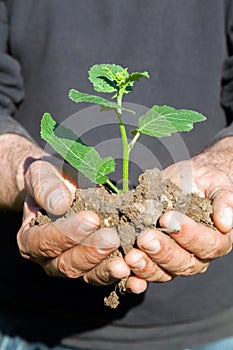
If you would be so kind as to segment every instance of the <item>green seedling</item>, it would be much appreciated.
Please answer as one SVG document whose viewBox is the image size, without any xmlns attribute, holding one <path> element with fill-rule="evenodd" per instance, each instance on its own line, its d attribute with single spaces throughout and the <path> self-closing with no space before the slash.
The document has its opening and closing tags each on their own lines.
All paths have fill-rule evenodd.
<svg viewBox="0 0 233 350">
<path fill-rule="evenodd" d="M 134 84 L 142 78 L 149 78 L 148 71 L 128 73 L 128 69 L 114 64 L 96 64 L 89 69 L 89 79 L 93 85 L 94 90 L 101 93 L 106 93 L 113 94 L 111 101 L 100 96 L 83 93 L 71 88 L 69 92 L 69 98 L 76 103 L 84 102 L 99 105 L 102 110 L 114 110 L 118 121 L 122 140 L 123 152 L 123 172 L 122 176 L 123 182 L 123 189 L 117 188 L 109 179 L 107 175 L 115 171 L 115 161 L 111 156 L 104 158 L 101 157 L 94 147 L 84 144 L 81 139 L 70 130 L 61 125 L 54 120 L 49 113 L 44 113 L 41 123 L 41 137 L 47 142 L 69 163 L 93 182 L 100 185 L 108 185 L 115 192 L 119 194 L 128 191 L 129 187 L 129 164 L 130 154 L 134 146 L 142 133 L 153 137 L 160 138 L 170 135 L 177 132 L 190 131 L 193 127 L 193 123 L 203 121 L 207 118 L 202 114 L 192 110 L 180 109 L 178 110 L 170 106 L 163 105 L 163 106 L 154 105 L 149 109 L 147 113 L 138 118 L 138 127 L 130 132 L 134 135 L 129 140 L 123 120 L 123 112 L 131 113 L 134 119 L 135 112 L 122 106 L 123 96 L 133 91 Z"/>
</svg>

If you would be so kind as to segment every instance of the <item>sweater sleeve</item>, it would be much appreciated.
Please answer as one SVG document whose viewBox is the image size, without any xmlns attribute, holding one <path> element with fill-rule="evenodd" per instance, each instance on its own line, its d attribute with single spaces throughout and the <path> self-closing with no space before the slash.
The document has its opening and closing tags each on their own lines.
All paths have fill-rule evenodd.
<svg viewBox="0 0 233 350">
<path fill-rule="evenodd" d="M 227 55 L 223 65 L 222 83 L 221 100 L 221 104 L 226 114 L 226 119 L 227 123 L 226 127 L 217 134 L 216 139 L 218 139 L 229 136 L 233 136 L 233 4 L 232 0 L 225 0 L 225 29 L 226 33 Z"/>
<path fill-rule="evenodd" d="M 7 52 L 8 48 L 8 41 L 9 25 L 7 15 L 7 11 L 6 4 L 4 0 L 0 0 L 0 134 L 9 133 L 15 133 L 26 137 L 27 138 L 32 139 L 28 133 L 22 125 L 16 121 L 13 117 L 17 107 L 22 100 L 24 96 L 23 91 L 23 80 L 21 74 L 20 63 Z"/>
</svg>

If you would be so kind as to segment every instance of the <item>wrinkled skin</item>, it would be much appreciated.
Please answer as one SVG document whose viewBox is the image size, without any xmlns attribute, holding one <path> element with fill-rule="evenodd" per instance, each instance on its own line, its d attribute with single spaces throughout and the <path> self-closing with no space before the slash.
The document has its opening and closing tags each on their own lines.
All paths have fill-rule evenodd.
<svg viewBox="0 0 233 350">
<path fill-rule="evenodd" d="M 36 161 L 31 164 L 25 174 L 25 184 L 27 193 L 24 205 L 24 216 L 22 226 L 17 235 L 18 245 L 22 256 L 39 264 L 44 268 L 47 274 L 55 276 L 65 276 L 71 278 L 82 278 L 85 282 L 97 285 L 106 285 L 128 276 L 127 290 L 136 293 L 140 293 L 146 290 L 148 282 L 166 282 L 177 276 L 186 276 L 204 272 L 208 267 L 211 261 L 228 253 L 232 249 L 233 185 L 231 181 L 224 173 L 217 169 L 200 165 L 192 161 L 192 189 L 201 195 L 212 199 L 213 209 L 213 218 L 217 231 L 206 227 L 179 213 L 167 212 L 160 219 L 160 225 L 169 231 L 169 236 L 158 230 L 148 230 L 141 233 L 137 240 L 137 248 L 132 249 L 124 258 L 116 257 L 112 259 L 104 259 L 120 245 L 119 237 L 113 229 L 99 229 L 99 217 L 93 212 L 85 211 L 74 214 L 64 220 L 57 220 L 56 222 L 39 226 L 31 227 L 30 222 L 40 208 L 44 208 L 48 213 L 55 215 L 61 215 L 68 209 L 72 202 L 76 187 L 73 181 L 68 179 L 67 175 L 63 174 L 52 164 L 42 161 Z M 190 162 L 184 161 L 166 169 L 164 174 L 179 185 L 180 173 L 186 174 L 186 169 L 190 169 Z M 134 276 L 130 275 L 133 270 Z"/>
</svg>

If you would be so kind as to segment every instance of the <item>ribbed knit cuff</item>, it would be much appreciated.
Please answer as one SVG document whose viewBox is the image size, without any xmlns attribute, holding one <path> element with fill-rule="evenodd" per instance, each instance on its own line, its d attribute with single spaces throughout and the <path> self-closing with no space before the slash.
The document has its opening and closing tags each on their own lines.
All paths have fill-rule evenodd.
<svg viewBox="0 0 233 350">
<path fill-rule="evenodd" d="M 34 140 L 23 126 L 13 118 L 7 114 L 3 111 L 1 111 L 0 114 L 0 135 L 2 134 L 11 133 L 20 135 L 28 139 L 34 143 L 35 143 L 35 140 Z"/>
</svg>

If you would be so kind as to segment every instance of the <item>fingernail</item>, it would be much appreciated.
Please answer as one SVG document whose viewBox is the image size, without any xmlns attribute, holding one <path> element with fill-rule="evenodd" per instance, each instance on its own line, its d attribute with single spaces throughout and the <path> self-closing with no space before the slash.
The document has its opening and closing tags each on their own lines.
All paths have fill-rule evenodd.
<svg viewBox="0 0 233 350">
<path fill-rule="evenodd" d="M 173 213 L 167 221 L 166 219 L 167 223 L 166 221 L 166 226 L 165 226 L 168 232 L 179 232 L 181 230 L 180 221 L 178 217 Z"/>
<path fill-rule="evenodd" d="M 93 232 L 93 230 L 98 228 L 98 226 L 93 223 L 94 222 L 84 221 L 84 220 L 78 224 L 77 228 L 79 233 L 81 232 L 82 233 L 88 233 L 86 234 Z"/>
<path fill-rule="evenodd" d="M 152 239 L 154 240 L 151 240 L 143 244 L 142 248 L 146 251 L 153 253 L 155 253 L 159 252 L 161 248 L 160 243 L 157 239 Z"/>
<path fill-rule="evenodd" d="M 225 223 L 225 225 L 229 227 L 229 229 L 232 228 L 233 224 L 233 213 L 231 208 L 229 207 L 228 207 L 224 210 L 223 219 Z"/>
<path fill-rule="evenodd" d="M 95 244 L 97 249 L 101 252 L 105 252 L 111 250 L 118 247 L 120 244 L 120 240 L 118 235 L 115 230 L 104 228 L 102 228 L 98 230 L 98 235 L 96 235 L 95 240 Z"/>
<path fill-rule="evenodd" d="M 131 268 L 139 270 L 141 270 L 145 268 L 146 264 L 145 260 L 141 259 L 142 260 L 139 260 L 136 262 L 132 264 L 131 263 Z"/>
<path fill-rule="evenodd" d="M 63 193 L 60 189 L 56 189 L 50 194 L 48 204 L 52 211 L 53 210 L 54 210 L 56 206 L 58 206 L 61 201 L 63 202 L 63 206 L 64 204 L 65 198 Z"/>
</svg>

